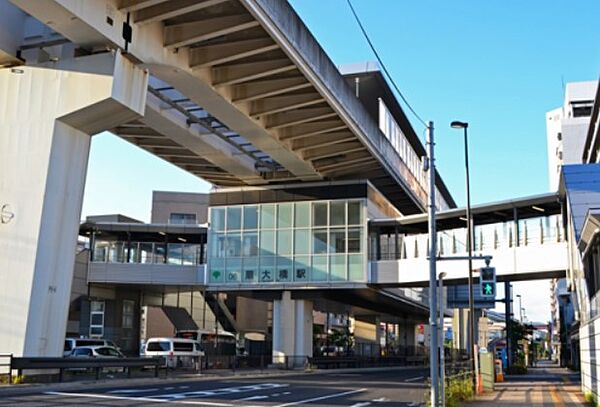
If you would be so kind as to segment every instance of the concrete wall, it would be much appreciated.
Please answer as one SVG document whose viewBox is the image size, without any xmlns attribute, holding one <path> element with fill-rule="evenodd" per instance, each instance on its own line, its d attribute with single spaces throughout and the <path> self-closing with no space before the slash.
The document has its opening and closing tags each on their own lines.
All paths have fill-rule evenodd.
<svg viewBox="0 0 600 407">
<path fill-rule="evenodd" d="M 581 325 L 579 332 L 580 338 L 580 356 L 581 378 L 582 389 L 583 393 L 592 392 L 595 394 L 597 400 L 600 394 L 600 385 L 598 368 L 600 357 L 600 316 L 586 323 Z"/>
<path fill-rule="evenodd" d="M 201 224 L 207 223 L 208 211 L 208 194 L 198 193 L 166 192 L 164 191 L 153 191 L 152 202 L 152 206 L 151 223 L 169 223 L 170 213 L 196 214 L 196 223 Z"/>
</svg>

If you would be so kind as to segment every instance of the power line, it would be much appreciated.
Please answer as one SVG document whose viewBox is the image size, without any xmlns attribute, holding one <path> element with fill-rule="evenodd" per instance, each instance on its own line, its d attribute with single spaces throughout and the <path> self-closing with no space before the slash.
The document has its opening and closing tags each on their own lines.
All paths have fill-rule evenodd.
<svg viewBox="0 0 600 407">
<path fill-rule="evenodd" d="M 362 33 L 375 56 L 378 62 L 394 88 L 402 100 L 418 121 L 426 127 L 428 126 L 426 122 L 422 119 L 412 107 L 406 98 L 399 89 L 386 67 L 374 46 L 367 33 L 351 2 L 351 0 L 347 0 L 347 3 Z"/>
</svg>

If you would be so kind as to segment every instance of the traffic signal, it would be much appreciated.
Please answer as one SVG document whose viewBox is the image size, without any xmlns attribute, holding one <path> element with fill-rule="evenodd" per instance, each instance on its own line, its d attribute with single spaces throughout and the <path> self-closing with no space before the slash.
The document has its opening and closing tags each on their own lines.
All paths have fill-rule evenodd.
<svg viewBox="0 0 600 407">
<path fill-rule="evenodd" d="M 496 298 L 496 271 L 494 267 L 485 267 L 480 269 L 480 293 L 482 297 L 487 298 Z"/>
</svg>

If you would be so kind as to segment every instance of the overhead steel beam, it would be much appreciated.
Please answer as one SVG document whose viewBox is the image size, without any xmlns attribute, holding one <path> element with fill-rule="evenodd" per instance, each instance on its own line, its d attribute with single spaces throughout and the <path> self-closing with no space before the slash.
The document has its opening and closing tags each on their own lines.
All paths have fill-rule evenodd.
<svg viewBox="0 0 600 407">
<path fill-rule="evenodd" d="M 245 14 L 220 17 L 171 25 L 165 27 L 164 34 L 164 46 L 168 48 L 179 48 L 222 36 L 254 27 L 258 27 L 259 23 L 249 15 Z"/>
<path fill-rule="evenodd" d="M 159 2 L 158 4 L 140 9 L 134 13 L 133 23 L 145 24 L 169 19 L 226 2 L 230 0 L 208 0 L 204 1 L 194 0 L 182 0 L 174 1 L 172 0 L 167 2 Z"/>
<path fill-rule="evenodd" d="M 316 121 L 327 118 L 333 117 L 338 115 L 329 107 L 321 107 L 317 108 L 308 108 L 296 110 L 297 111 L 279 113 L 269 116 L 266 121 L 266 127 L 269 129 L 280 129 L 304 123 Z"/>
<path fill-rule="evenodd" d="M 304 159 L 312 161 L 325 158 L 338 156 L 342 154 L 348 154 L 356 152 L 365 150 L 365 148 L 360 142 L 356 140 L 356 141 L 347 142 L 340 144 L 336 144 L 325 147 L 314 148 L 306 150 L 301 154 Z"/>
<path fill-rule="evenodd" d="M 119 4 L 119 10 L 123 11 L 128 12 L 139 10 L 145 8 L 154 6 L 165 2 L 169 0 L 121 0 Z"/>
<path fill-rule="evenodd" d="M 283 78 L 255 81 L 243 84 L 237 85 L 233 87 L 233 102 L 242 102 L 255 100 L 283 94 L 302 89 L 310 88 L 313 86 L 304 77 L 300 76 Z"/>
<path fill-rule="evenodd" d="M 253 39 L 243 40 L 238 41 L 214 44 L 191 48 L 190 51 L 190 68 L 195 69 L 227 63 L 274 50 L 278 49 L 278 45 L 273 42 L 270 38 L 257 38 Z"/>
<path fill-rule="evenodd" d="M 290 142 L 291 149 L 295 151 L 300 152 L 313 148 L 322 147 L 335 144 L 356 140 L 356 136 L 350 132 L 338 132 L 334 133 L 326 133 L 314 138 L 297 140 Z"/>
<path fill-rule="evenodd" d="M 307 93 L 279 96 L 276 96 L 252 102 L 252 107 L 249 113 L 253 116 L 260 116 L 293 110 L 317 104 L 324 102 L 324 98 L 319 94 L 315 92 Z"/>
<path fill-rule="evenodd" d="M 289 141 L 310 137 L 316 135 L 329 133 L 347 129 L 347 125 L 340 120 L 329 120 L 325 121 L 321 121 L 314 123 L 305 123 L 289 128 L 282 129 L 277 131 L 277 135 L 280 140 Z"/>
<path fill-rule="evenodd" d="M 287 58 L 281 58 L 272 60 L 244 63 L 213 68 L 213 85 L 218 86 L 232 85 L 266 77 L 276 74 L 289 71 L 296 69 L 295 65 Z"/>
</svg>

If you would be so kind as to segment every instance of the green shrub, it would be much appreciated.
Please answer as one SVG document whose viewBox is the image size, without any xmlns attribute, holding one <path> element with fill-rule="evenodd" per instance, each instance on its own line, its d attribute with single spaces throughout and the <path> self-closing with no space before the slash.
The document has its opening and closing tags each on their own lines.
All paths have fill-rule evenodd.
<svg viewBox="0 0 600 407">
<path fill-rule="evenodd" d="M 446 377 L 445 393 L 446 405 L 448 407 L 458 407 L 462 401 L 470 400 L 473 396 L 473 388 L 472 377 L 470 373 L 466 373 L 453 376 Z M 430 391 L 429 389 L 426 396 L 427 406 L 430 406 Z"/>
<path fill-rule="evenodd" d="M 14 376 L 12 379 L 12 384 L 21 384 L 25 382 L 25 376 L 23 375 L 19 376 Z M 9 375 L 0 375 L 0 384 L 8 384 L 9 382 Z"/>
<path fill-rule="evenodd" d="M 584 395 L 584 398 L 587 403 L 594 405 L 596 405 L 596 398 L 593 392 L 589 391 L 586 391 Z"/>
</svg>

